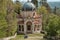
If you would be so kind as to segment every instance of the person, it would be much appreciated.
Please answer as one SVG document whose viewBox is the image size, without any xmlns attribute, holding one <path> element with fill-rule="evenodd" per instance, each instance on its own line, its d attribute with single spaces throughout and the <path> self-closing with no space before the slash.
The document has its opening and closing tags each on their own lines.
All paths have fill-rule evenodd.
<svg viewBox="0 0 60 40">
<path fill-rule="evenodd" d="M 26 33 L 24 36 L 25 39 L 29 37 L 28 36 Z"/>
</svg>

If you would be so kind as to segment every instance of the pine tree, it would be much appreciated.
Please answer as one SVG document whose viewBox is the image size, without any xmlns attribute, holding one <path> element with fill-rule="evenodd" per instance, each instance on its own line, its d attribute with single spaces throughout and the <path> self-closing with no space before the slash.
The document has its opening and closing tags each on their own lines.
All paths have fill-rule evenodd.
<svg viewBox="0 0 60 40">
<path fill-rule="evenodd" d="M 49 14 L 51 11 L 51 9 L 48 3 L 47 4 L 47 0 L 42 0 L 40 1 L 42 6 L 45 6 Z"/>
<path fill-rule="evenodd" d="M 32 0 L 32 4 L 33 2 L 37 8 L 38 6 L 38 1 L 36 0 Z"/>
<path fill-rule="evenodd" d="M 18 14 L 20 14 L 20 11 L 22 7 L 21 3 L 17 0 L 16 0 L 15 5 L 15 12 Z"/>
<path fill-rule="evenodd" d="M 57 7 L 55 6 L 54 10 L 54 14 L 56 14 L 56 11 Z"/>
<path fill-rule="evenodd" d="M 41 1 L 42 5 L 45 5 L 47 2 L 47 0 L 41 0 L 40 3 Z"/>
</svg>

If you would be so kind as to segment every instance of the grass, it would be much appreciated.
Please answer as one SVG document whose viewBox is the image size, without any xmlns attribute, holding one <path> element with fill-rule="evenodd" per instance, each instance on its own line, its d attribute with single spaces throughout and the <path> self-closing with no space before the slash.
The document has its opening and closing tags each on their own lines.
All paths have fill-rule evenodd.
<svg viewBox="0 0 60 40">
<path fill-rule="evenodd" d="M 24 39 L 24 35 L 17 35 L 16 38 L 10 40 L 18 40 L 22 39 L 23 40 Z"/>
<path fill-rule="evenodd" d="M 42 34 L 30 34 L 27 36 L 33 36 L 31 37 L 39 36 L 39 37 L 44 35 Z"/>
<path fill-rule="evenodd" d="M 43 40 L 39 38 L 30 38 L 24 39 L 24 35 L 17 35 L 16 38 L 10 40 Z M 44 35 L 42 34 L 28 34 L 28 37 L 34 37 L 38 36 L 39 37 Z"/>
</svg>

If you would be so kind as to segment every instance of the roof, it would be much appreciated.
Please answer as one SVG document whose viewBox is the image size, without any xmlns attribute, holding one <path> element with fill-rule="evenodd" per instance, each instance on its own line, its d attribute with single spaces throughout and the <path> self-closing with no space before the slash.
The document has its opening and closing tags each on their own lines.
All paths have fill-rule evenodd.
<svg viewBox="0 0 60 40">
<path fill-rule="evenodd" d="M 26 2 L 26 4 L 25 2 L 22 9 L 24 10 L 24 8 L 26 12 L 26 10 L 29 11 L 34 10 L 35 9 L 35 5 L 34 4 L 30 2 Z"/>
</svg>

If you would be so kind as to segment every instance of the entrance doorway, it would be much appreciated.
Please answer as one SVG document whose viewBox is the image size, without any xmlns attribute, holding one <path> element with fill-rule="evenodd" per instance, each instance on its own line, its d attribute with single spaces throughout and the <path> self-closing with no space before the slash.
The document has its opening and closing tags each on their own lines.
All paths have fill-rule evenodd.
<svg viewBox="0 0 60 40">
<path fill-rule="evenodd" d="M 26 26 L 27 24 L 27 33 L 32 33 L 32 23 L 31 22 L 27 22 Z"/>
<path fill-rule="evenodd" d="M 27 33 L 31 33 L 31 25 L 27 25 Z"/>
</svg>

